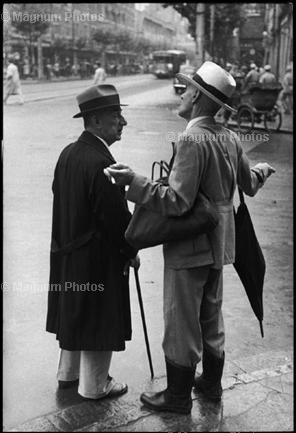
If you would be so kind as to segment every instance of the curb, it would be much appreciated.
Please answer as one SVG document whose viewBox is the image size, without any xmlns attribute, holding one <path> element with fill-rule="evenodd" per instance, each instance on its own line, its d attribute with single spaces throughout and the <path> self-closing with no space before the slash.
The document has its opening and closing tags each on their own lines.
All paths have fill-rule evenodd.
<svg viewBox="0 0 296 433">
<path fill-rule="evenodd" d="M 46 431 L 48 432 L 59 431 L 127 431 L 128 426 L 135 426 L 145 424 L 149 429 L 149 423 L 156 424 L 161 424 L 161 419 L 158 414 L 143 407 L 136 396 L 132 392 L 129 397 L 116 400 L 103 400 L 99 403 L 90 401 L 84 401 L 81 403 L 34 419 L 23 423 L 9 430 L 13 432 L 26 431 Z M 293 373 L 293 366 L 292 362 L 287 362 L 283 364 L 276 365 L 271 368 L 260 369 L 252 372 L 230 375 L 222 381 L 224 393 L 224 399 L 231 408 L 233 402 L 231 401 L 232 395 L 228 392 L 235 389 L 236 398 L 241 391 L 244 395 L 253 391 L 254 386 L 260 387 L 262 395 L 260 397 L 264 400 L 272 388 L 265 382 L 271 379 Z M 196 427 L 199 427 L 199 405 L 201 401 L 201 397 L 193 393 L 193 405 L 192 414 L 193 420 L 197 423 Z M 162 413 L 172 428 L 175 428 L 180 421 L 184 420 L 185 424 L 188 423 L 188 417 L 180 419 L 180 415 Z M 213 423 L 212 417 L 213 403 L 204 401 L 201 403 L 210 410 L 206 419 L 209 424 Z M 214 423 L 219 424 L 222 422 L 223 413 L 218 407 Z M 160 376 L 156 381 L 158 386 L 160 383 L 165 385 L 165 376 Z M 248 400 L 243 404 L 247 405 L 248 409 L 252 408 L 253 402 Z M 252 387 L 251 391 L 245 387 Z M 195 431 L 205 431 L 199 429 Z M 215 429 L 208 431 L 218 431 Z M 136 393 L 139 394 L 140 390 Z"/>
<path fill-rule="evenodd" d="M 81 77 L 71 77 L 59 79 L 53 79 L 49 80 L 43 79 L 38 80 L 38 79 L 28 81 L 26 80 L 21 80 L 21 85 L 42 84 L 46 84 L 63 82 L 76 81 L 86 81 L 94 79 L 92 74 L 90 77 L 81 78 Z M 144 73 L 146 74 L 131 74 L 121 75 L 111 76 L 107 76 L 109 79 L 125 77 L 137 75 L 149 75 L 148 74 Z"/>
</svg>

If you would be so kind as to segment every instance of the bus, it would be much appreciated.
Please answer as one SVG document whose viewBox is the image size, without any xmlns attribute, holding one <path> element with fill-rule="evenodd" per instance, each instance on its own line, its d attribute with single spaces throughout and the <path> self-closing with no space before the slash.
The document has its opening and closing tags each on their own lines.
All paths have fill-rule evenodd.
<svg viewBox="0 0 296 433">
<path fill-rule="evenodd" d="M 179 72 L 180 65 L 186 62 L 186 54 L 184 51 L 176 50 L 167 50 L 165 51 L 156 51 L 152 52 L 152 59 L 153 63 L 152 65 L 151 72 L 158 78 L 171 78 L 175 76 L 175 74 Z"/>
</svg>

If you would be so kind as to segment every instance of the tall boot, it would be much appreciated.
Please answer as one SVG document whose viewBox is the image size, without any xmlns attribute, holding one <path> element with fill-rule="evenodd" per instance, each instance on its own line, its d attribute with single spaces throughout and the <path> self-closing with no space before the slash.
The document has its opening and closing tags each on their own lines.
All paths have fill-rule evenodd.
<svg viewBox="0 0 296 433">
<path fill-rule="evenodd" d="M 208 351 L 204 349 L 202 362 L 203 364 L 203 371 L 202 375 L 194 379 L 194 383 L 195 391 L 199 392 L 205 395 L 208 399 L 212 400 L 217 401 L 221 400 L 223 390 L 221 382 L 223 371 L 225 355 L 224 351 L 221 359 L 217 357 Z"/>
<path fill-rule="evenodd" d="M 167 388 L 162 391 L 154 393 L 142 393 L 140 397 L 141 402 L 147 407 L 156 411 L 166 411 L 185 414 L 189 414 L 191 412 L 192 404 L 191 394 L 194 378 L 195 368 L 180 366 L 174 364 L 166 358 L 167 384 Z"/>
</svg>

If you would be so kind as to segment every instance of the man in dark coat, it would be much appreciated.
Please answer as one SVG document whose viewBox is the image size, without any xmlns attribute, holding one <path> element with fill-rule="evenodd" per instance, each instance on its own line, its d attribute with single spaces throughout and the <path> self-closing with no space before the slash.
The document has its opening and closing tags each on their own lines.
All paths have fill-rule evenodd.
<svg viewBox="0 0 296 433">
<path fill-rule="evenodd" d="M 103 170 L 115 161 L 108 148 L 111 144 L 120 139 L 123 127 L 127 124 L 121 112 L 119 96 L 113 85 L 100 85 L 89 88 L 76 97 L 81 111 L 73 117 L 83 117 L 85 129 L 77 141 L 69 145 L 62 151 L 55 169 L 53 185 L 53 215 L 50 263 L 50 283 L 48 297 L 48 308 L 46 330 L 56 334 L 61 350 L 57 377 L 61 388 L 75 385 L 79 382 L 78 393 L 86 398 L 98 399 L 103 397 L 120 395 L 127 391 L 127 385 L 115 382 L 109 375 L 112 352 L 125 350 L 125 340 L 131 340 L 131 325 L 128 274 L 128 265 L 139 267 L 140 262 L 136 251 L 125 242 L 124 234 L 131 217 L 124 195 L 124 187 L 120 188 L 107 178 Z"/>
</svg>

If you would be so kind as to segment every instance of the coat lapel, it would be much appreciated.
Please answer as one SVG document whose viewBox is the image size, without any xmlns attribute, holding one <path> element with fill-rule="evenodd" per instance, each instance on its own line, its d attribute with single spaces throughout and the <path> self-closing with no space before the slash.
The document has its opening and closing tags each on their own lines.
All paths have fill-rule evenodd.
<svg viewBox="0 0 296 433">
<path fill-rule="evenodd" d="M 103 142 L 99 139 L 89 132 L 85 130 L 81 135 L 78 140 L 86 143 L 91 146 L 102 155 L 107 158 L 113 163 L 115 163 L 116 162 L 110 151 L 107 148 Z"/>
</svg>

